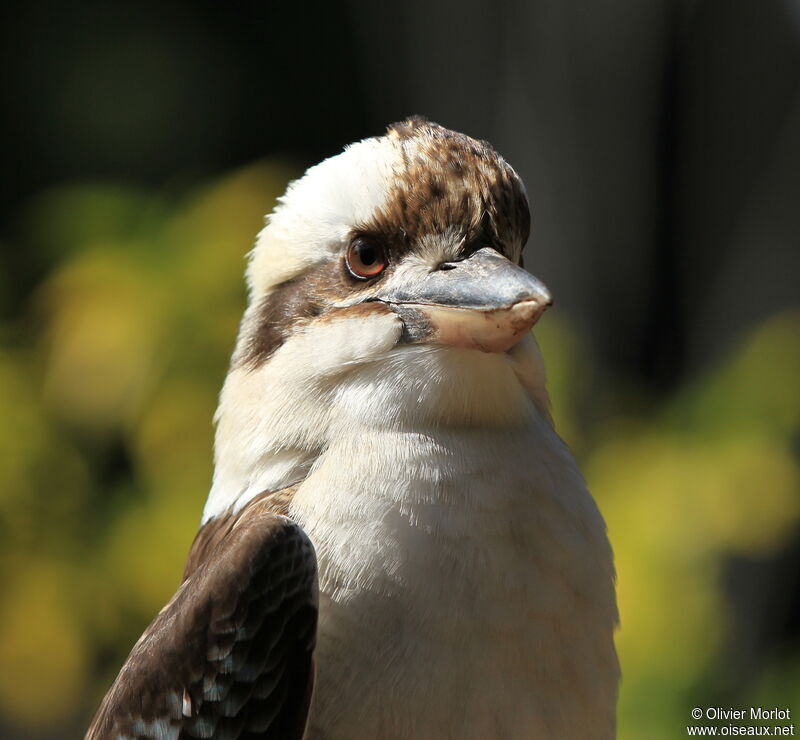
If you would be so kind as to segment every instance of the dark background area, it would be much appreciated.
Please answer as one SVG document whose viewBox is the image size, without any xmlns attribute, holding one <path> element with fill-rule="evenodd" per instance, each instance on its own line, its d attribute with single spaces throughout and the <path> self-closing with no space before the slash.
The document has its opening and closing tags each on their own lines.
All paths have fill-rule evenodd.
<svg viewBox="0 0 800 740">
<path fill-rule="evenodd" d="M 171 193 L 266 157 L 294 163 L 298 172 L 354 140 L 381 133 L 387 124 L 415 113 L 492 143 L 523 176 L 532 206 L 533 227 L 525 265 L 551 288 L 559 309 L 587 344 L 604 378 L 614 378 L 616 407 L 654 407 L 676 389 L 700 376 L 761 321 L 798 304 L 800 209 L 800 4 L 796 0 L 676 2 L 541 0 L 502 3 L 477 0 L 381 4 L 363 0 L 293 3 L 241 2 L 57 2 L 8 0 L 0 9 L 0 131 L 3 137 L 0 200 L 0 313 L 13 342 L 32 326 L 23 316 L 35 291 L 58 259 L 25 239 L 29 202 L 39 194 L 65 182 L 112 182 Z M 795 644 L 800 633 L 799 547 L 790 543 L 762 560 L 728 557 L 723 578 L 735 639 L 725 660 L 736 670 L 714 689 L 723 697 L 760 669 L 764 654 Z M 105 462 L 124 469 L 124 449 Z"/>
</svg>

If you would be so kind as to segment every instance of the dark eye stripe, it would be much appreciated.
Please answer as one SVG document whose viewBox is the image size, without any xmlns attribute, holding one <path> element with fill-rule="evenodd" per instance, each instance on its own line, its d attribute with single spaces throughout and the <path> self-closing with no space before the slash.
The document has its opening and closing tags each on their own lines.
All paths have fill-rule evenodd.
<svg viewBox="0 0 800 740">
<path fill-rule="evenodd" d="M 344 265 L 341 255 L 318 263 L 302 274 L 277 286 L 267 295 L 249 307 L 242 322 L 236 349 L 231 363 L 235 367 L 245 366 L 254 369 L 262 365 L 285 343 L 297 326 L 313 320 L 323 319 L 337 310 L 334 305 L 344 298 L 374 285 L 374 280 L 355 279 Z"/>
<path fill-rule="evenodd" d="M 297 323 L 304 319 L 309 319 L 322 314 L 323 306 L 316 298 L 307 281 L 302 278 L 288 281 L 278 286 L 267 296 L 261 299 L 258 304 L 247 312 L 241 328 L 239 342 L 232 361 L 234 366 L 245 365 L 255 368 L 266 362 L 286 340 Z"/>
</svg>

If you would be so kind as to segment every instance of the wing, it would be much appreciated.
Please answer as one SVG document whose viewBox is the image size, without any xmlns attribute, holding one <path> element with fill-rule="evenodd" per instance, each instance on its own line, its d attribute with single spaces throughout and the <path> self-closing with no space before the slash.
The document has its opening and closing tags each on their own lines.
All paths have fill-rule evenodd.
<svg viewBox="0 0 800 740">
<path fill-rule="evenodd" d="M 211 546 L 199 534 L 192 551 L 205 550 L 205 555 L 141 637 L 98 710 L 85 739 L 91 740 L 219 738 L 263 738 L 289 740 L 303 736 L 313 682 L 313 655 L 317 617 L 317 568 L 314 547 L 300 527 L 284 516 L 259 506 L 249 507 L 214 530 Z"/>
</svg>

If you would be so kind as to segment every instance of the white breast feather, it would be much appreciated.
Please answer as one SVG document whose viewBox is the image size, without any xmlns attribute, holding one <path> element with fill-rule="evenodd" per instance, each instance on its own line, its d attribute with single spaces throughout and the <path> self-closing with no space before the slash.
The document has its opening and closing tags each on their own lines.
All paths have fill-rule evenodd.
<svg viewBox="0 0 800 740">
<path fill-rule="evenodd" d="M 315 690 L 309 725 L 309 738 L 612 738 L 617 666 L 611 635 L 616 618 L 611 554 L 601 517 L 570 454 L 550 425 L 539 350 L 530 336 L 506 356 L 437 347 L 395 346 L 402 326 L 392 314 L 330 322 L 296 334 L 258 371 L 233 370 L 222 393 L 217 437 L 217 471 L 205 518 L 242 503 L 261 491 L 302 481 L 290 511 L 315 543 L 320 563 L 320 619 Z"/>
</svg>

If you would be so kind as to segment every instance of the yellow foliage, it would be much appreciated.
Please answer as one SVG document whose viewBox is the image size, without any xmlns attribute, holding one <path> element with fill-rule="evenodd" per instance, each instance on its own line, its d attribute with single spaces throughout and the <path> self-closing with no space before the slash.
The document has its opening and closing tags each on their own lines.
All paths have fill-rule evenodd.
<svg viewBox="0 0 800 740">
<path fill-rule="evenodd" d="M 758 328 L 720 369 L 677 395 L 660 419 L 611 419 L 600 430 L 583 468 L 605 515 L 616 556 L 621 629 L 617 639 L 624 675 L 620 704 L 620 737 L 674 737 L 668 726 L 679 729 L 693 706 L 686 697 L 689 690 L 715 670 L 730 637 L 728 613 L 719 576 L 725 561 L 732 554 L 757 558 L 781 548 L 798 530 L 800 519 L 800 469 L 790 449 L 791 433 L 798 429 L 796 380 L 800 375 L 800 357 L 796 341 L 800 317 L 787 313 Z"/>
<path fill-rule="evenodd" d="M 103 565 L 106 575 L 112 582 L 109 589 L 121 603 L 149 619 L 155 615 L 177 588 L 187 552 L 199 524 L 205 491 L 173 489 L 154 490 L 147 500 L 128 509 L 115 525 L 110 535 Z"/>
<path fill-rule="evenodd" d="M 155 379 L 163 325 L 163 310 L 161 295 L 146 273 L 135 261 L 115 252 L 93 251 L 78 257 L 55 274 L 41 291 L 41 300 L 51 318 L 45 338 L 48 356 L 45 394 L 51 406 L 76 425 L 105 428 L 119 423 L 130 424 Z"/>
<path fill-rule="evenodd" d="M 28 563 L 16 572 L 13 585 L 5 592 L 0 612 L 0 711 L 20 726 L 41 728 L 69 718 L 80 705 L 87 675 L 89 650 L 74 619 L 67 595 L 70 585 L 69 573 L 53 563 Z"/>
</svg>

